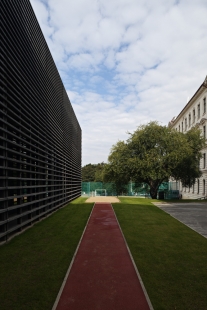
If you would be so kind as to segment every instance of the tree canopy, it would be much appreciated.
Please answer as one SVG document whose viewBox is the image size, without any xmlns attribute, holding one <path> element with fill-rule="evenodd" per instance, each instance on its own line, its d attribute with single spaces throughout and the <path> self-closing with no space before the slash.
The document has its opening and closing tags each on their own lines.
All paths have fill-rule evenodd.
<svg viewBox="0 0 207 310">
<path fill-rule="evenodd" d="M 112 146 L 111 152 L 108 158 L 109 163 L 105 165 L 103 173 L 103 180 L 106 182 L 110 181 L 114 182 L 117 195 L 124 191 L 125 191 L 125 185 L 128 184 L 129 180 L 129 175 L 127 171 L 127 162 L 128 156 L 127 151 L 127 146 L 125 142 L 123 141 L 118 141 L 116 145 Z"/>
<path fill-rule="evenodd" d="M 162 126 L 155 122 L 150 122 L 149 124 L 139 126 L 135 132 L 129 134 L 129 138 L 126 142 L 122 141 L 118 141 L 116 145 L 112 146 L 110 154 L 108 158 L 108 163 L 105 167 L 104 172 L 104 179 L 108 181 L 114 181 L 119 187 L 123 184 L 125 184 L 131 180 L 138 183 L 142 182 L 148 184 L 150 188 L 150 194 L 152 198 L 157 198 L 157 192 L 160 185 L 163 181 L 168 181 L 170 177 L 182 181 L 184 187 L 192 186 L 195 182 L 196 178 L 200 177 L 201 173 L 199 167 L 199 161 L 201 157 L 201 151 L 205 144 L 205 142 L 198 128 L 193 128 L 184 134 L 166 126 Z"/>
<path fill-rule="evenodd" d="M 82 168 L 82 182 L 102 182 L 103 180 L 103 169 L 105 165 L 105 164 L 103 161 L 102 163 L 94 164 L 88 164 L 83 167 Z"/>
</svg>

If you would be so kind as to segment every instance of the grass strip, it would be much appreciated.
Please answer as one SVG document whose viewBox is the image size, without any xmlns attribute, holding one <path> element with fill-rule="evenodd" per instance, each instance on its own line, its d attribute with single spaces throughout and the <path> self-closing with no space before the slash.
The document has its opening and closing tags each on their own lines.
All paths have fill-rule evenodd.
<svg viewBox="0 0 207 310">
<path fill-rule="evenodd" d="M 85 198 L 79 198 L 53 214 L 49 217 L 35 225 L 20 235 L 15 237 L 8 243 L 0 247 L 0 310 L 51 310 L 58 292 L 77 246 L 91 211 L 93 204 L 85 204 Z"/>
<path fill-rule="evenodd" d="M 140 199 L 120 198 L 121 203 L 113 205 L 115 211 L 120 224 L 134 259 L 152 303 L 155 310 L 172 310 L 177 309 L 182 310 L 202 310 L 207 309 L 207 265 L 206 261 L 207 255 L 207 239 L 192 230 L 152 204 L 152 200 L 144 199 Z"/>
</svg>

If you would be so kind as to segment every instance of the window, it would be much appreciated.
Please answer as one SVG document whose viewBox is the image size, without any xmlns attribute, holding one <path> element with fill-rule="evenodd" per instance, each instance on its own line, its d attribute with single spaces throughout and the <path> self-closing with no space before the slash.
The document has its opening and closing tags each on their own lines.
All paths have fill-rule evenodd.
<svg viewBox="0 0 207 310">
<path fill-rule="evenodd" d="M 205 196 L 205 179 L 203 179 L 203 193 Z"/>
<path fill-rule="evenodd" d="M 204 152 L 203 157 L 203 168 L 207 167 L 206 166 L 206 154 Z"/>
<path fill-rule="evenodd" d="M 206 126 L 203 126 L 203 136 L 205 140 L 206 138 Z"/>
<path fill-rule="evenodd" d="M 206 112 L 206 96 L 203 100 L 203 114 L 207 113 Z"/>
<path fill-rule="evenodd" d="M 200 117 L 200 105 L 199 103 L 197 109 L 198 107 L 198 120 Z"/>
<path fill-rule="evenodd" d="M 180 124 L 179 126 L 179 133 L 180 131 Z"/>
<path fill-rule="evenodd" d="M 196 119 L 195 114 L 195 108 L 193 111 L 193 124 L 195 121 L 195 117 Z"/>
<path fill-rule="evenodd" d="M 197 181 L 197 192 L 199 195 L 199 178 Z"/>
<path fill-rule="evenodd" d="M 187 118 L 185 118 L 185 132 L 187 129 Z"/>
<path fill-rule="evenodd" d="M 182 133 L 183 131 L 183 121 L 182 123 Z"/>
<path fill-rule="evenodd" d="M 189 128 L 191 125 L 191 114 L 189 114 Z"/>
</svg>

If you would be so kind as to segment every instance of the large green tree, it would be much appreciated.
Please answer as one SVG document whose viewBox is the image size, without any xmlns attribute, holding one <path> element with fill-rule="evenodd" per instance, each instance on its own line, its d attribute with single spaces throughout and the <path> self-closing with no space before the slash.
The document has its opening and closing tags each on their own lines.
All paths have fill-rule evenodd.
<svg viewBox="0 0 207 310">
<path fill-rule="evenodd" d="M 167 181 L 172 177 L 177 180 L 181 180 L 184 186 L 190 186 L 195 183 L 196 178 L 200 177 L 201 173 L 199 169 L 199 161 L 201 157 L 201 151 L 205 144 L 199 129 L 193 128 L 185 134 L 176 131 L 168 127 L 159 125 L 157 122 L 150 122 L 149 124 L 139 126 L 135 132 L 129 134 L 130 136 L 126 142 L 120 141 L 112 147 L 108 160 L 108 164 L 105 168 L 105 179 L 124 184 L 128 181 L 132 180 L 137 183 L 142 182 L 147 183 L 150 188 L 150 194 L 152 198 L 157 198 L 157 192 L 159 187 L 162 182 Z"/>
<path fill-rule="evenodd" d="M 108 164 L 105 165 L 103 173 L 103 179 L 105 182 L 112 181 L 114 184 L 117 195 L 121 194 L 121 193 L 125 192 L 126 188 L 127 183 L 128 185 L 129 179 L 129 175 L 127 169 L 127 163 L 128 153 L 127 144 L 123 141 L 118 141 L 116 145 L 112 146 L 111 152 L 108 158 Z"/>
</svg>

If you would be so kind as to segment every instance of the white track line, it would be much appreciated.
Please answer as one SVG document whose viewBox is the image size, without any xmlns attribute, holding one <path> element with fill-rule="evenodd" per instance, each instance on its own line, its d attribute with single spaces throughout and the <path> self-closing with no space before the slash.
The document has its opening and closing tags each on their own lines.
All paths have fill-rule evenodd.
<svg viewBox="0 0 207 310">
<path fill-rule="evenodd" d="M 65 284 L 67 280 L 71 269 L 76 256 L 82 240 L 86 229 L 92 213 L 95 205 L 95 202 L 93 206 L 93 207 L 87 222 L 86 224 L 83 232 L 77 247 L 70 264 L 65 276 L 62 284 L 60 288 L 59 292 L 57 296 L 54 304 L 52 310 L 56 310 L 56 308 L 60 299 L 62 292 L 64 288 Z"/>
<path fill-rule="evenodd" d="M 136 265 L 134 261 L 133 257 L 130 250 L 124 235 L 123 233 L 120 225 L 115 212 L 113 208 L 112 203 L 111 206 L 117 221 L 121 232 L 124 240 L 130 257 L 134 267 L 142 288 L 146 299 L 149 306 L 150 310 L 154 310 L 153 306 L 152 305 L 149 297 L 146 290 L 143 282 Z"/>
</svg>

